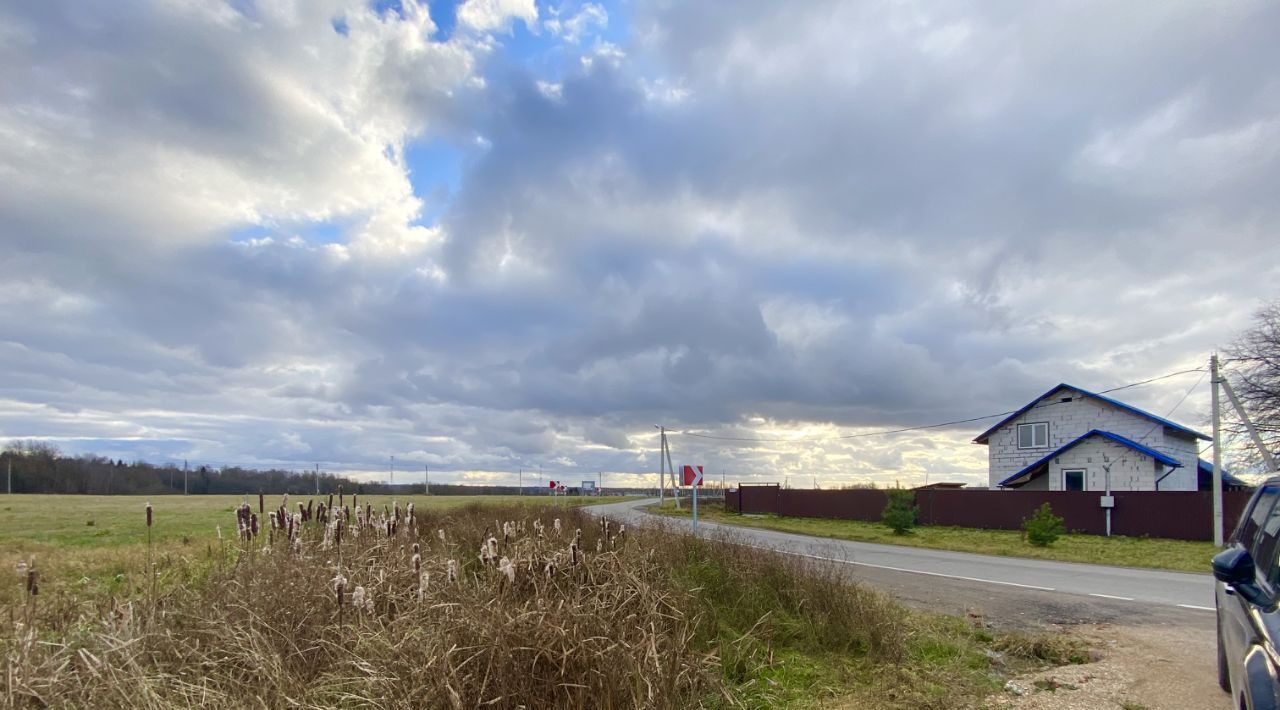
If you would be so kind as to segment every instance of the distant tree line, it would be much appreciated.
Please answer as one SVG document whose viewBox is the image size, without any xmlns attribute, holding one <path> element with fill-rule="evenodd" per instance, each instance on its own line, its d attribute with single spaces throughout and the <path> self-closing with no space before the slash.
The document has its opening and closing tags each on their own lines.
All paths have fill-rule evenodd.
<svg viewBox="0 0 1280 710">
<path fill-rule="evenodd" d="M 184 493 L 184 468 L 179 465 L 157 465 L 140 461 L 128 462 L 90 454 L 71 456 L 63 454 L 56 446 L 37 440 L 10 443 L 0 455 L 0 494 L 7 490 L 7 476 L 11 464 L 13 493 L 51 493 L 109 495 L 149 495 L 180 494 Z M 234 466 L 214 467 L 199 465 L 185 469 L 187 493 L 192 494 L 253 494 L 260 493 L 306 495 L 317 492 L 317 476 L 315 472 L 273 469 L 263 470 Z M 322 471 L 318 476 L 318 487 L 321 494 L 337 493 L 340 485 L 344 492 L 374 495 L 403 495 L 424 493 L 424 483 L 393 485 L 361 482 Z M 472 486 L 452 484 L 431 484 L 431 495 L 473 495 L 482 494 L 515 495 L 521 492 L 517 486 Z M 525 486 L 524 495 L 547 494 L 546 490 Z"/>
<path fill-rule="evenodd" d="M 0 493 L 7 489 L 8 466 L 12 465 L 12 488 L 14 493 L 51 493 L 113 495 L 154 495 L 183 493 L 184 482 L 190 494 L 315 493 L 317 476 L 313 473 L 279 470 L 258 470 L 232 466 L 216 468 L 204 465 L 191 467 L 185 471 L 181 465 L 157 465 L 140 461 L 128 462 L 90 454 L 74 456 L 65 455 L 54 446 L 43 442 L 18 442 L 9 445 L 0 455 Z M 347 491 L 363 492 L 367 486 L 333 474 L 321 473 L 318 481 L 322 492 L 336 491 L 339 484 Z"/>
</svg>

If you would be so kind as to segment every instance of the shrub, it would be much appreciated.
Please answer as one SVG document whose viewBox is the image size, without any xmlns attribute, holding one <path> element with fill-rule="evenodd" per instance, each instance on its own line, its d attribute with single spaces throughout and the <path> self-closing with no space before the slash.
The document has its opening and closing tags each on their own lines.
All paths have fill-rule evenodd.
<svg viewBox="0 0 1280 710">
<path fill-rule="evenodd" d="M 1032 515 L 1023 521 L 1022 527 L 1028 541 L 1033 545 L 1039 547 L 1046 547 L 1050 545 L 1065 533 L 1065 528 L 1063 518 L 1053 514 L 1050 505 L 1046 502 L 1039 507 Z"/>
<path fill-rule="evenodd" d="M 882 516 L 882 521 L 898 535 L 905 534 L 916 525 L 916 518 L 918 511 L 918 507 L 914 506 L 914 494 L 912 490 L 896 489 L 891 489 L 886 491 L 888 502 Z"/>
</svg>

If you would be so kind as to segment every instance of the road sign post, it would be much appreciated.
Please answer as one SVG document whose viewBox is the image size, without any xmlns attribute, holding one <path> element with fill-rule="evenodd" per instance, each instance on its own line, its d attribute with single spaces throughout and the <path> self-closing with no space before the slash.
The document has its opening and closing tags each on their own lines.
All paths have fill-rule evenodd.
<svg viewBox="0 0 1280 710">
<path fill-rule="evenodd" d="M 703 465 L 695 466 L 685 465 L 682 469 L 683 477 L 683 485 L 691 485 L 693 498 L 692 511 L 692 530 L 695 535 L 697 531 L 698 497 L 698 491 L 703 483 Z"/>
</svg>

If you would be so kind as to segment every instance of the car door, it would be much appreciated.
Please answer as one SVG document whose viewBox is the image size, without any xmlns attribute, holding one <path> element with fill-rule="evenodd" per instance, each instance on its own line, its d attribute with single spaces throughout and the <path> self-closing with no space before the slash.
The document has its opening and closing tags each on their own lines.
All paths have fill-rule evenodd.
<svg viewBox="0 0 1280 710">
<path fill-rule="evenodd" d="M 1275 635 L 1268 626 L 1275 619 L 1269 619 L 1241 596 L 1228 591 L 1224 585 L 1220 585 L 1218 593 L 1220 633 L 1232 686 L 1237 694 L 1254 681 L 1263 681 L 1263 676 L 1272 677 L 1271 665 L 1263 648 Z M 1254 497 L 1252 506 L 1236 528 L 1230 543 L 1248 550 L 1256 568 L 1255 583 L 1267 591 L 1275 591 L 1280 581 L 1280 534 L 1280 486 L 1269 481 Z M 1273 682 L 1266 681 L 1268 696 Z"/>
<path fill-rule="evenodd" d="M 1268 555 L 1273 569 L 1276 563 L 1277 541 L 1280 537 L 1280 511 L 1275 504 L 1280 497 L 1280 485 L 1269 483 L 1257 492 L 1249 509 L 1241 519 L 1230 544 L 1244 547 L 1255 560 L 1257 581 L 1261 585 L 1269 575 L 1264 556 Z M 1217 601 L 1219 609 L 1220 637 L 1226 657 L 1232 688 L 1244 688 L 1244 678 L 1240 677 L 1243 661 L 1251 647 L 1260 642 L 1250 603 L 1238 594 L 1227 591 L 1226 585 L 1219 583 L 1217 587 Z"/>
</svg>

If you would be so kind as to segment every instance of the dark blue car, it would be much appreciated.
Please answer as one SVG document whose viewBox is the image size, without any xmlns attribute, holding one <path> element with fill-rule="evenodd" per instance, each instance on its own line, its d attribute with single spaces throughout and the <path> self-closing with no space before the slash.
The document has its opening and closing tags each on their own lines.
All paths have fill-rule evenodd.
<svg viewBox="0 0 1280 710">
<path fill-rule="evenodd" d="M 1214 575 L 1220 583 L 1216 585 L 1215 598 L 1217 612 L 1218 666 L 1219 683 L 1232 697 L 1236 707 L 1256 710 L 1280 709 L 1280 657 L 1277 653 L 1277 643 L 1280 639 L 1280 612 L 1277 608 L 1280 597 L 1280 505 L 1280 477 L 1270 479 L 1258 488 L 1223 550 L 1213 558 Z"/>
</svg>

